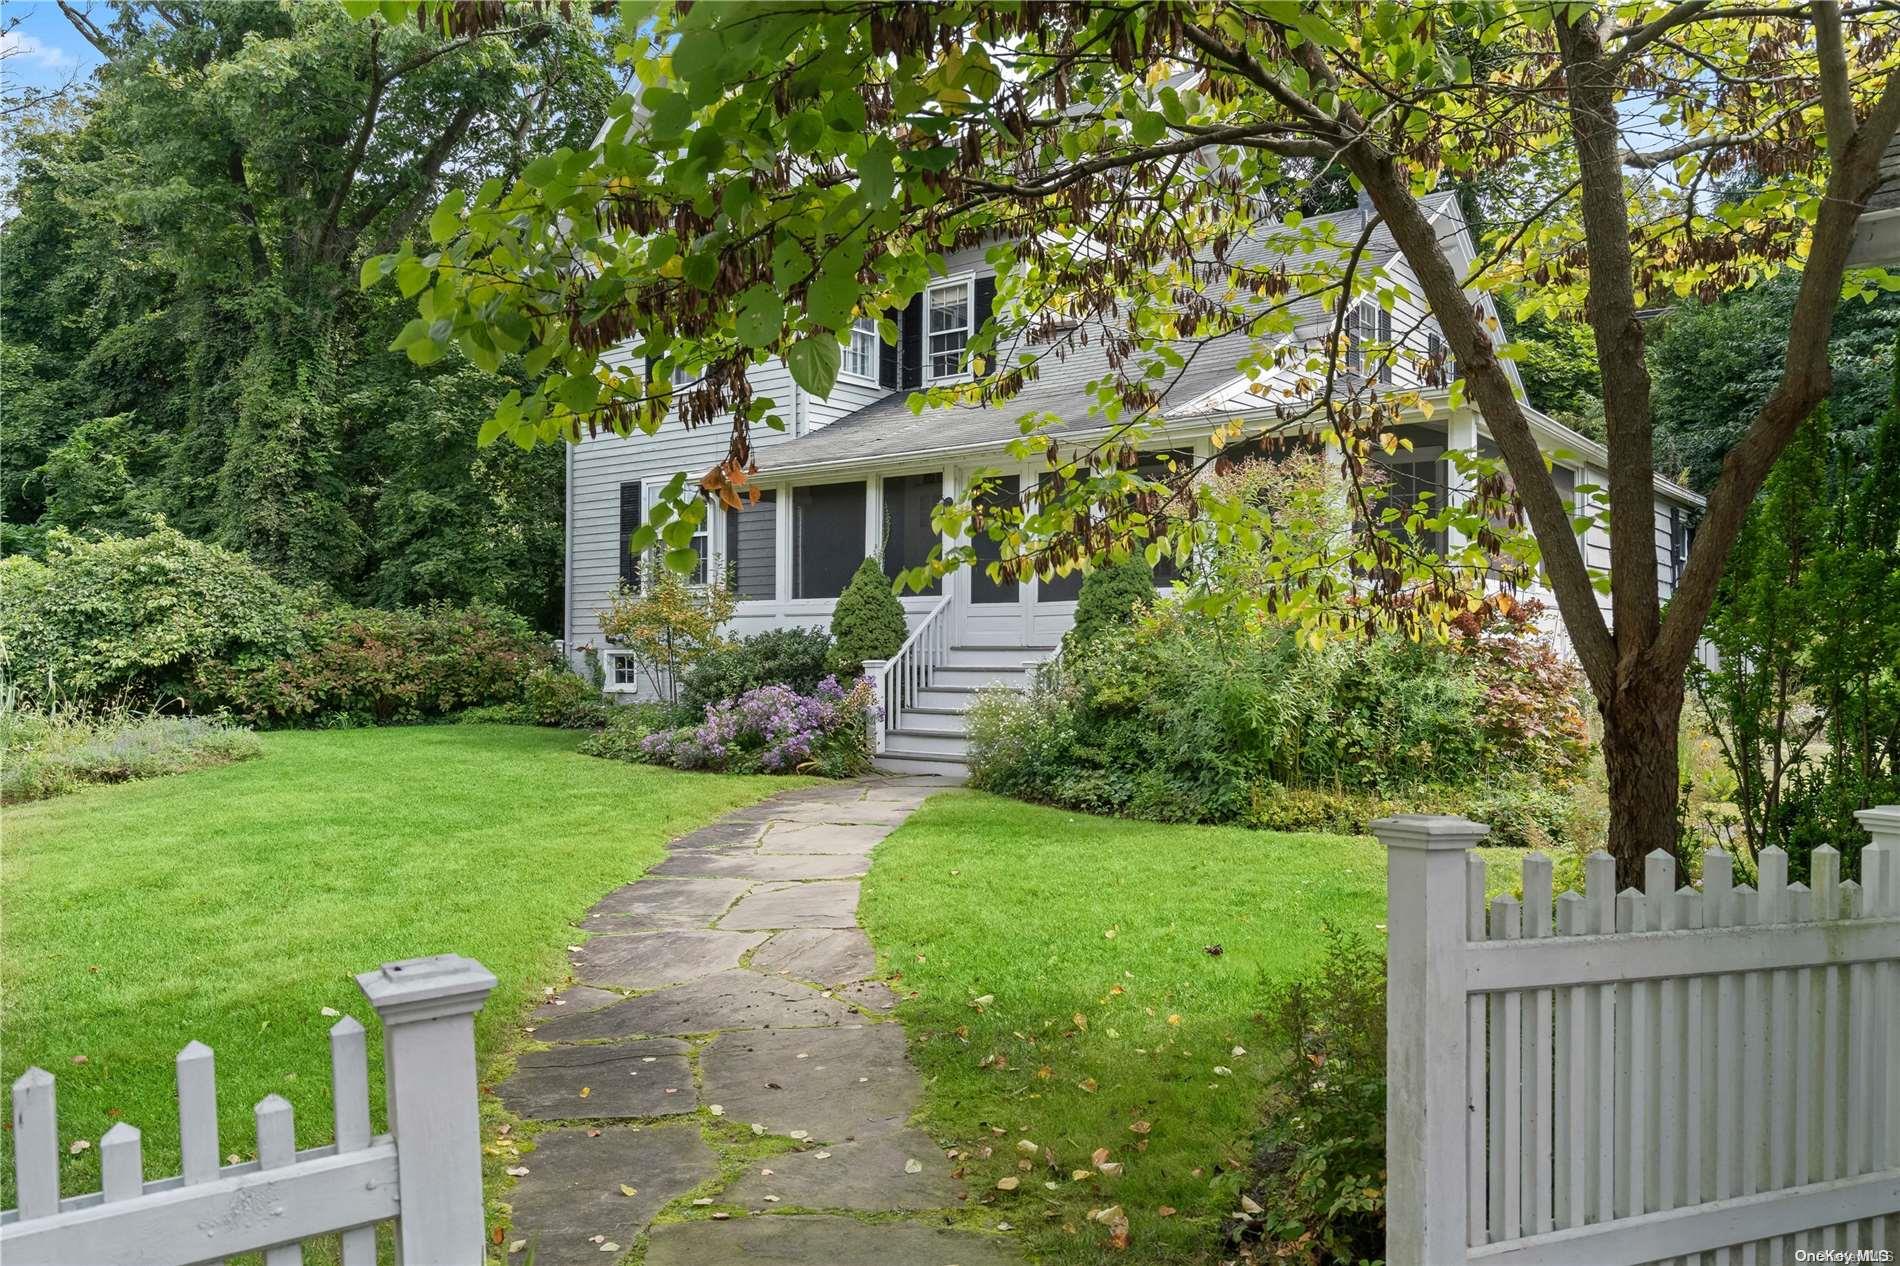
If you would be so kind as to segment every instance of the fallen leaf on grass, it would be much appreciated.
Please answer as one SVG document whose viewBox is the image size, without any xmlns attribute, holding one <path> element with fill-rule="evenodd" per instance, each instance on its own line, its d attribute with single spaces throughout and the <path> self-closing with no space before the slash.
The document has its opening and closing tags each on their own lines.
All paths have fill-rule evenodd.
<svg viewBox="0 0 1900 1266">
<path fill-rule="evenodd" d="M 1111 1154 L 1109 1149 L 1104 1146 L 1095 1150 L 1091 1156 L 1091 1161 L 1093 1165 L 1099 1169 L 1103 1164 L 1107 1162 Z"/>
<path fill-rule="evenodd" d="M 1151 1123 L 1145 1120 L 1140 1120 L 1131 1124 L 1129 1128 L 1131 1132 L 1141 1135 L 1145 1135 L 1149 1133 L 1151 1129 Z"/>
<path fill-rule="evenodd" d="M 1178 1211 L 1173 1207 L 1166 1205 L 1157 1207 L 1156 1212 L 1159 1217 L 1165 1218 L 1174 1216 Z"/>
<path fill-rule="evenodd" d="M 68 1150 L 70 1155 L 77 1155 L 91 1148 L 91 1141 L 81 1138 L 73 1141 Z"/>
<path fill-rule="evenodd" d="M 631 1197 L 638 1194 L 637 1189 L 623 1182 L 619 1187 L 620 1194 L 627 1197 Z"/>
<path fill-rule="evenodd" d="M 1020 1139 L 1016 1147 L 1019 1152 L 1032 1157 L 1038 1154 L 1041 1150 L 1036 1143 L 1028 1139 Z"/>
<path fill-rule="evenodd" d="M 505 1168 L 505 1172 L 508 1176 L 519 1177 L 528 1175 L 531 1171 L 529 1167 L 525 1166 L 513 1166 Z"/>
<path fill-rule="evenodd" d="M 1087 1093 L 1095 1093 L 1098 1088 L 1098 1084 L 1095 1078 L 1089 1077 L 1077 1083 L 1077 1088 Z"/>
<path fill-rule="evenodd" d="M 1018 1187 L 1020 1180 L 1015 1176 L 1007 1176 L 998 1180 L 995 1185 L 998 1190 L 1009 1192 L 1015 1191 Z"/>
<path fill-rule="evenodd" d="M 1264 1212 L 1263 1207 L 1243 1193 L 1240 1199 L 1241 1210 L 1250 1215 L 1256 1215 Z"/>
</svg>

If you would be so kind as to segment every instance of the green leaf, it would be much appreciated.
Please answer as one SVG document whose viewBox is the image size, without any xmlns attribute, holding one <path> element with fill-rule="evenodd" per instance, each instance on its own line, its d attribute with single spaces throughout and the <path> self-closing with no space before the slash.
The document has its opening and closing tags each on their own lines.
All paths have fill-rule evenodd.
<svg viewBox="0 0 1900 1266">
<path fill-rule="evenodd" d="M 642 525 L 631 534 L 629 544 L 630 553 L 644 553 L 654 548 L 657 542 L 657 530 L 651 523 Z"/>
<path fill-rule="evenodd" d="M 364 261 L 359 276 L 359 288 L 366 290 L 389 274 L 395 257 L 387 255 L 373 255 Z"/>
<path fill-rule="evenodd" d="M 684 33 L 673 50 L 672 61 L 673 70 L 681 78 L 689 82 L 716 76 L 725 51 L 719 32 L 708 29 L 698 29 Z"/>
<path fill-rule="evenodd" d="M 676 140 L 692 120 L 692 107 L 685 97 L 660 86 L 654 86 L 645 93 L 642 103 L 648 108 L 647 131 L 651 139 L 662 144 Z"/>
<path fill-rule="evenodd" d="M 681 575 L 691 575 L 696 571 L 699 561 L 699 553 L 690 547 L 668 550 L 665 555 L 665 565 L 667 569 Z"/>
<path fill-rule="evenodd" d="M 842 346 L 834 336 L 827 334 L 803 338 L 792 345 L 787 353 L 787 363 L 794 380 L 802 388 L 821 398 L 828 397 L 835 385 L 842 358 Z"/>
<path fill-rule="evenodd" d="M 461 228 L 460 214 L 466 201 L 466 194 L 463 189 L 451 189 L 430 217 L 428 229 L 432 241 L 439 244 L 449 241 Z"/>
<path fill-rule="evenodd" d="M 891 200 L 894 185 L 893 152 L 889 142 L 881 137 L 870 144 L 859 164 L 860 191 L 868 207 L 879 208 L 888 205 Z"/>
<path fill-rule="evenodd" d="M 740 297 L 736 323 L 738 336 L 742 344 L 750 349 L 770 346 L 777 341 L 784 323 L 784 307 L 778 295 L 769 285 L 758 283 L 747 289 Z"/>
</svg>

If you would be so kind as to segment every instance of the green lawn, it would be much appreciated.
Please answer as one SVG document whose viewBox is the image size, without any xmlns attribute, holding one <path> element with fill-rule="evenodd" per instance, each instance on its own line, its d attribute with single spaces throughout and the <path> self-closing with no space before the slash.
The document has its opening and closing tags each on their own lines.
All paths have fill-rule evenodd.
<svg viewBox="0 0 1900 1266">
<path fill-rule="evenodd" d="M 1220 1222 L 1233 1208 L 1274 1058 L 1257 1015 L 1271 984 L 1292 978 L 1313 959 L 1322 918 L 1379 943 L 1384 909 L 1384 851 L 1370 839 L 1116 821 L 965 792 L 936 797 L 878 847 L 864 891 L 860 917 L 906 1001 L 899 1011 L 928 1084 L 924 1128 L 974 1153 L 966 1163 L 971 1187 L 993 1199 L 982 1221 L 1011 1223 L 1051 1264 L 1109 1261 L 1106 1230 L 1088 1211 L 1120 1203 L 1131 1221 L 1130 1264 L 1216 1261 Z M 1091 1163 L 1098 1147 L 1125 1167 L 1119 1178 L 1102 1176 Z M 1039 1149 L 1026 1172 L 1021 1139 Z M 993 1185 L 1008 1176 L 1019 1180 L 1013 1194 Z"/>
<path fill-rule="evenodd" d="M 543 985 L 563 978 L 571 925 L 594 900 L 659 860 L 664 841 L 800 780 L 686 774 L 577 756 L 575 734 L 515 727 L 443 726 L 266 734 L 264 759 L 216 770 L 96 790 L 5 811 L 5 920 L 0 926 L 0 1009 L 6 1082 L 34 1063 L 56 1074 L 61 1140 L 96 1139 L 120 1117 L 143 1129 L 147 1176 L 177 1173 L 174 1054 L 195 1038 L 217 1051 L 222 1152 L 254 1156 L 252 1105 L 277 1092 L 295 1105 L 302 1147 L 330 1140 L 326 1007 L 376 1025 L 351 976 L 389 960 L 453 950 L 482 960 L 501 981 L 476 1028 L 485 1070 L 504 1058 L 514 1023 Z M 64 1157 L 68 1193 L 97 1189 L 96 1150 Z M 0 1205 L 11 1204 L 10 1132 L 0 1144 Z M 381 1105 L 379 1043 L 372 1039 L 372 1102 Z"/>
</svg>

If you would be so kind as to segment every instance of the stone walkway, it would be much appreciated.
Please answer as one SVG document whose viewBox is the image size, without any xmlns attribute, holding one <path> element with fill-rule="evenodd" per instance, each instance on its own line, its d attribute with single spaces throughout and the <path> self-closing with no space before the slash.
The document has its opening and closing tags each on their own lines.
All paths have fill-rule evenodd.
<svg viewBox="0 0 1900 1266">
<path fill-rule="evenodd" d="M 888 1015 L 897 999 L 874 975 L 874 951 L 855 920 L 860 884 L 876 844 L 944 783 L 926 778 L 866 780 L 787 792 L 674 842 L 666 861 L 596 904 L 582 924 L 592 934 L 572 954 L 576 984 L 536 1011 L 530 1032 L 535 1044 L 496 1092 L 517 1116 L 550 1124 L 520 1160 L 507 1240 L 533 1247 L 535 1266 L 616 1263 L 646 1234 L 644 1266 L 1021 1266 L 1008 1240 L 952 1225 L 969 1198 L 935 1140 L 908 1124 L 922 1097 L 921 1078 L 907 1060 L 904 1032 Z M 794 1149 L 740 1163 L 726 1157 L 757 1135 L 791 1139 Z M 654 1216 L 669 1205 L 692 1216 L 650 1228 Z"/>
</svg>

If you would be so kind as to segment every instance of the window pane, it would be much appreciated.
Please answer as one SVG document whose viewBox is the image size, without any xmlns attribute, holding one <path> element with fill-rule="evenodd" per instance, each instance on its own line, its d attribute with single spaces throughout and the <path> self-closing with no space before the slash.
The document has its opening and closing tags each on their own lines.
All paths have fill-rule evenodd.
<svg viewBox="0 0 1900 1266">
<path fill-rule="evenodd" d="M 798 598 L 834 598 L 840 594 L 865 557 L 865 484 L 857 482 L 800 487 L 793 491 L 794 527 L 794 595 Z"/>
<path fill-rule="evenodd" d="M 776 530 L 777 524 L 776 491 L 766 490 L 758 502 L 727 511 L 727 545 L 734 577 L 734 591 L 740 599 L 769 600 L 776 598 Z"/>
<path fill-rule="evenodd" d="M 942 499 L 942 476 L 938 473 L 887 477 L 883 483 L 883 562 L 886 574 L 894 579 L 902 570 L 924 565 L 940 539 L 931 522 L 932 511 Z M 940 583 L 934 581 L 921 592 L 931 594 L 940 593 Z"/>
<path fill-rule="evenodd" d="M 842 369 L 845 373 L 864 378 L 876 378 L 878 367 L 878 346 L 879 340 L 875 318 L 861 317 L 854 322 L 849 343 L 845 351 Z"/>
<path fill-rule="evenodd" d="M 928 302 L 929 358 L 928 374 L 933 378 L 952 377 L 961 371 L 961 353 L 968 341 L 970 330 L 969 292 L 966 286 L 960 284 L 931 291 Z"/>
<path fill-rule="evenodd" d="M 977 561 L 971 571 L 971 594 L 973 603 L 994 604 L 1017 601 L 1019 584 L 1013 578 L 999 583 L 990 578 L 986 565 L 1001 558 L 1001 543 L 991 539 L 986 531 L 972 532 L 974 550 Z M 1020 487 L 1017 475 L 1007 475 L 990 481 L 990 488 L 981 499 L 986 505 L 1013 505 L 1016 501 Z"/>
</svg>

